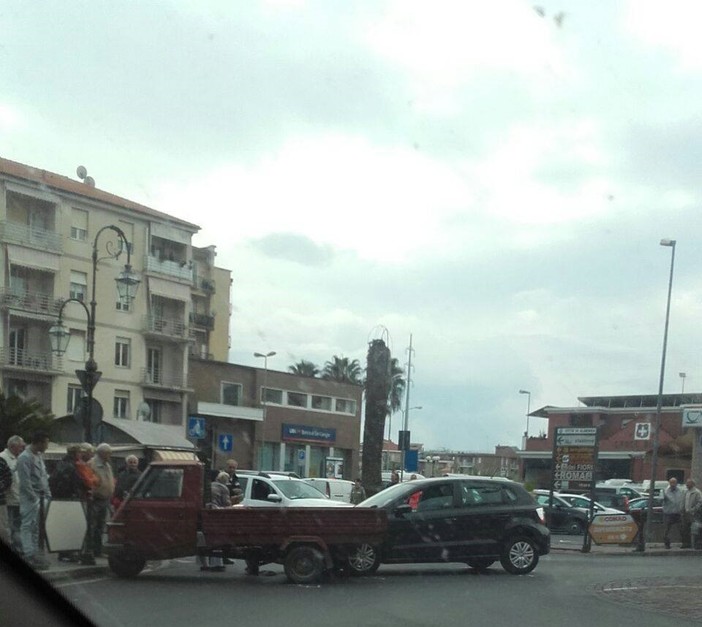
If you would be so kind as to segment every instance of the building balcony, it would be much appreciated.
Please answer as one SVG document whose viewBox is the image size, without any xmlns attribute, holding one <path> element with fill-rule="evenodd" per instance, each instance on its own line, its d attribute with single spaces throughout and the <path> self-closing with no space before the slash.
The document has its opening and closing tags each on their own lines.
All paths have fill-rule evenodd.
<svg viewBox="0 0 702 627">
<path fill-rule="evenodd" d="M 61 360 L 50 351 L 31 351 L 23 349 L 4 347 L 0 349 L 0 367 L 6 370 L 27 371 L 43 374 L 56 374 L 62 371 Z"/>
<path fill-rule="evenodd" d="M 192 336 L 192 330 L 190 325 L 186 324 L 183 319 L 169 318 L 164 318 L 151 315 L 147 315 L 144 319 L 144 333 L 179 340 L 184 340 L 189 341 Z"/>
<path fill-rule="evenodd" d="M 203 329 L 211 331 L 214 330 L 215 322 L 215 318 L 214 314 L 191 313 L 191 321 L 194 326 Z"/>
<path fill-rule="evenodd" d="M 62 238 L 58 233 L 35 227 L 31 227 L 27 225 L 10 221 L 0 221 L 0 240 L 4 242 L 9 242 L 57 253 L 62 252 Z"/>
<path fill-rule="evenodd" d="M 156 369 L 143 368 L 141 374 L 141 385 L 144 387 L 180 391 L 190 390 L 187 383 L 187 379 L 181 375 L 172 375 Z"/>
<path fill-rule="evenodd" d="M 166 276 L 173 277 L 192 283 L 192 267 L 185 260 L 179 261 L 175 260 L 163 259 L 153 256 L 147 255 L 145 259 L 145 271 L 161 274 Z"/>
<path fill-rule="evenodd" d="M 194 281 L 196 288 L 208 293 L 214 294 L 216 290 L 215 280 L 199 276 L 197 276 Z"/>
<path fill-rule="evenodd" d="M 0 308 L 4 310 L 8 309 L 55 318 L 57 317 L 60 308 L 64 299 L 57 299 L 52 296 L 31 290 L 17 290 L 6 287 L 0 289 Z"/>
</svg>

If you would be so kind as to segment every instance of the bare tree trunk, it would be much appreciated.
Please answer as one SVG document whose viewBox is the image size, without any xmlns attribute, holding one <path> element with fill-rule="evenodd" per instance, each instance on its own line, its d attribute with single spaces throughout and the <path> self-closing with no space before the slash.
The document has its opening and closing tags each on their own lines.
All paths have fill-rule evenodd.
<svg viewBox="0 0 702 627">
<path fill-rule="evenodd" d="M 368 496 L 376 493 L 382 489 L 382 477 L 381 473 L 382 459 L 382 451 L 388 400 L 391 385 L 390 374 L 390 351 L 383 340 L 373 340 L 370 344 L 367 356 L 365 421 L 364 432 L 362 462 L 362 482 Z"/>
</svg>

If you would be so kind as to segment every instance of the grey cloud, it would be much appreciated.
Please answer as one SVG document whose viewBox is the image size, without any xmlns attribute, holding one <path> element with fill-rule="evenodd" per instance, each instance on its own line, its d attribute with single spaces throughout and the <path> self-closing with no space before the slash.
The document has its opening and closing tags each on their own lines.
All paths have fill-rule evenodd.
<svg viewBox="0 0 702 627">
<path fill-rule="evenodd" d="M 308 266 L 327 266 L 333 261 L 335 254 L 331 246 L 318 244 L 303 235 L 291 233 L 274 233 L 250 242 L 251 247 L 269 257 L 297 263 Z"/>
</svg>

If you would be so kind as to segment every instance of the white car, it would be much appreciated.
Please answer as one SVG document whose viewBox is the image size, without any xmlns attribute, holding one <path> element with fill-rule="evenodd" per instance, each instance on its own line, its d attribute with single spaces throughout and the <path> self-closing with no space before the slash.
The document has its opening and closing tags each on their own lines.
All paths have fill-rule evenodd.
<svg viewBox="0 0 702 627">
<path fill-rule="evenodd" d="M 244 495 L 241 505 L 252 507 L 351 507 L 350 504 L 332 500 L 312 485 L 301 479 L 280 474 L 270 474 L 262 472 L 256 474 L 236 473 Z"/>
<path fill-rule="evenodd" d="M 589 512 L 591 500 L 586 496 L 578 494 L 557 493 L 557 495 L 575 507 L 583 509 Z M 622 511 L 614 508 L 604 506 L 597 502 L 594 502 L 594 514 L 616 514 L 623 513 Z"/>
<path fill-rule="evenodd" d="M 354 485 L 353 481 L 334 478 L 307 478 L 303 480 L 313 486 L 332 500 L 350 504 L 351 498 L 351 492 Z"/>
</svg>

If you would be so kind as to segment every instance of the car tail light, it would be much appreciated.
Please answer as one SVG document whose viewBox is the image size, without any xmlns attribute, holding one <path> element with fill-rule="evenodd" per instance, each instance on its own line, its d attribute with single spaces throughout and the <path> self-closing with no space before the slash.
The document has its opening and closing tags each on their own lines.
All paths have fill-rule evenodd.
<svg viewBox="0 0 702 627">
<path fill-rule="evenodd" d="M 545 525 L 546 524 L 545 519 L 544 511 L 543 507 L 538 507 L 537 506 L 536 511 L 541 523 Z"/>
</svg>

